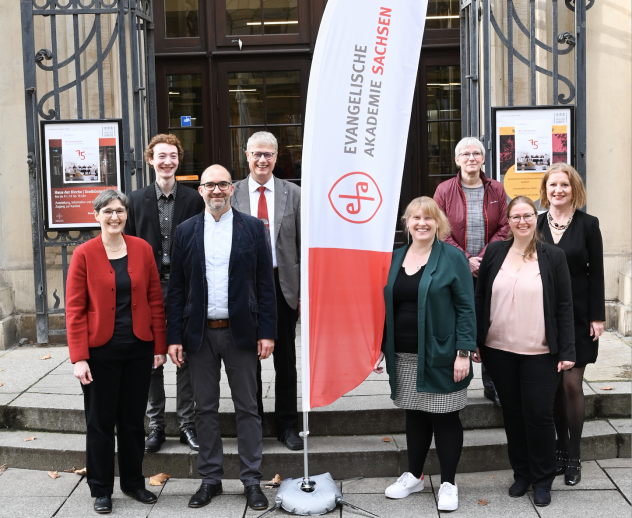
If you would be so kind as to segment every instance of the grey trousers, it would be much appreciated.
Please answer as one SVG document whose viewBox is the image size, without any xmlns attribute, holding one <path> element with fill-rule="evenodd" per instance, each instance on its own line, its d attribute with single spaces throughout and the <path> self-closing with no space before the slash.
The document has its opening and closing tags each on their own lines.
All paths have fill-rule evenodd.
<svg viewBox="0 0 632 518">
<path fill-rule="evenodd" d="M 184 354 L 185 363 L 176 371 L 176 413 L 180 432 L 189 428 L 194 428 L 195 416 L 195 409 L 193 392 L 190 375 L 186 358 Z M 164 369 L 162 365 L 157 369 L 152 369 L 146 413 L 149 420 L 149 427 L 164 430 L 166 425 L 164 416 L 165 412 L 166 398 L 164 384 Z M 161 284 L 164 302 L 166 304 L 168 292 L 168 280 L 161 276 Z"/>
<path fill-rule="evenodd" d="M 199 473 L 204 483 L 217 484 L 223 477 L 223 452 L 218 411 L 220 395 L 221 364 L 223 360 L 234 404 L 240 464 L 240 479 L 245 486 L 259 484 L 262 477 L 260 466 L 262 458 L 262 432 L 261 419 L 257 411 L 257 365 L 259 361 L 256 348 L 249 351 L 242 351 L 235 346 L 229 328 L 210 329 L 206 326 L 201 347 L 195 354 L 189 354 L 189 367 L 196 405 L 196 426 L 200 448 L 197 461 Z"/>
</svg>

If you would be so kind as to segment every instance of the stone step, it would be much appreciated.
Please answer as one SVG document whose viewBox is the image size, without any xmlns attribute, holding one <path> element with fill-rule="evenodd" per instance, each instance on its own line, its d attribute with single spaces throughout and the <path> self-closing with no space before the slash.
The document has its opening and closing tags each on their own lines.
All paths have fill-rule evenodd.
<svg viewBox="0 0 632 518">
<path fill-rule="evenodd" d="M 407 447 L 405 435 L 399 434 L 309 437 L 309 470 L 312 475 L 329 471 L 336 480 L 354 477 L 388 477 L 397 476 L 407 469 Z M 15 468 L 62 471 L 73 467 L 78 469 L 85 466 L 85 435 L 52 433 L 22 430 L 0 432 L 0 464 Z M 508 469 L 505 432 L 501 427 L 482 430 L 467 430 L 464 435 L 464 446 L 458 470 L 463 473 Z M 631 421 L 627 419 L 611 419 L 586 422 L 582 439 L 582 460 L 595 460 L 630 456 L 630 441 Z M 162 472 L 178 478 L 197 478 L 197 454 L 175 440 L 169 439 L 158 453 L 145 455 L 144 472 L 147 476 Z M 288 451 L 278 440 L 264 439 L 262 470 L 265 481 L 279 473 L 282 478 L 303 476 L 303 452 Z M 238 478 L 239 464 L 236 438 L 224 438 L 224 469 L 226 478 Z M 433 443 L 425 468 L 425 474 L 439 474 L 439 465 Z M 33 435 L 36 439 L 24 442 Z"/>
<path fill-rule="evenodd" d="M 387 394 L 361 395 L 355 394 L 351 397 L 343 397 L 326 407 L 313 409 L 310 413 L 310 433 L 314 436 L 324 436 L 405 433 L 405 412 L 395 406 Z M 27 392 L 7 402 L 4 407 L 0 405 L 0 428 L 33 430 L 66 433 L 86 433 L 82 396 Z M 630 382 L 607 382 L 590 386 L 584 382 L 587 419 L 629 418 L 631 414 Z M 503 427 L 502 411 L 481 395 L 483 390 L 470 390 L 468 394 L 468 404 L 461 412 L 461 419 L 465 430 Z M 220 399 L 220 424 L 223 436 L 236 436 L 234 408 L 230 397 Z M 275 433 L 273 399 L 264 399 L 263 436 L 273 437 Z M 167 398 L 166 435 L 175 436 L 179 434 L 173 398 Z M 596 392 L 602 386 L 609 386 L 612 390 Z M 299 428 L 302 422 L 302 413 L 299 412 Z M 372 383 L 365 382 L 360 388 L 365 388 Z"/>
</svg>

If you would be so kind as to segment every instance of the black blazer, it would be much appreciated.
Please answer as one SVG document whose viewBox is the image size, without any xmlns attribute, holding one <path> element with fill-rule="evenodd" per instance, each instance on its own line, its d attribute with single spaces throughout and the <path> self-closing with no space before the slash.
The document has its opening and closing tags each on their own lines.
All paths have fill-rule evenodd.
<svg viewBox="0 0 632 518">
<path fill-rule="evenodd" d="M 127 222 L 124 230 L 125 234 L 141 238 L 151 245 L 158 270 L 162 267 L 162 247 L 157 200 L 154 181 L 149 186 L 132 192 L 129 196 L 129 208 Z M 175 201 L 174 216 L 172 223 L 172 248 L 176 226 L 204 210 L 204 200 L 198 192 L 184 185 L 179 182 Z"/>
<path fill-rule="evenodd" d="M 537 249 L 538 262 L 543 288 L 543 298 L 546 338 L 551 354 L 558 354 L 559 361 L 575 361 L 573 310 L 570 276 L 564 252 L 556 247 L 538 242 Z M 477 345 L 485 345 L 487 335 L 490 325 L 490 309 L 493 283 L 513 243 L 512 240 L 495 242 L 489 244 L 480 266 L 479 270 L 475 296 L 477 323 Z"/>
<path fill-rule="evenodd" d="M 266 235 L 267 231 L 262 221 L 233 209 L 233 231 L 228 273 L 228 306 L 230 329 L 236 347 L 242 350 L 257 350 L 257 339 L 277 339 L 277 318 L 275 286 L 271 255 Z M 206 263 L 204 243 L 204 211 L 177 227 L 172 251 L 168 299 L 166 308 L 167 324 L 167 345 L 182 344 L 185 352 L 196 353 L 201 345 L 207 320 L 208 290 L 205 267 Z"/>
<path fill-rule="evenodd" d="M 590 335 L 590 321 L 605 321 L 605 294 L 602 238 L 598 218 L 577 210 L 569 227 L 564 233 L 556 246 L 547 221 L 548 212 L 539 216 L 537 226 L 545 241 L 550 244 L 564 250 L 571 278 L 571 283 L 573 298 L 576 348 L 598 344 Z"/>
</svg>

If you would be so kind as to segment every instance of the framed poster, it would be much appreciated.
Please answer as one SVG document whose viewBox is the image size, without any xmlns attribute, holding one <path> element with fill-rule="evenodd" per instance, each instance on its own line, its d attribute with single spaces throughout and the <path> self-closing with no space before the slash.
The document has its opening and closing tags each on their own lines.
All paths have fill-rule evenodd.
<svg viewBox="0 0 632 518">
<path fill-rule="evenodd" d="M 540 199 L 540 183 L 545 171 L 554 163 L 564 162 L 574 165 L 574 106 L 537 106 L 535 107 L 492 107 L 492 136 L 493 150 L 492 154 L 494 177 L 503 184 L 510 199 L 523 194 L 536 202 Z"/>
<path fill-rule="evenodd" d="M 42 170 L 44 193 L 44 221 L 46 230 L 75 230 L 100 228 L 95 219 L 92 203 L 103 190 L 110 189 L 124 190 L 123 180 L 122 123 L 121 119 L 103 120 L 41 121 L 42 149 Z"/>
</svg>

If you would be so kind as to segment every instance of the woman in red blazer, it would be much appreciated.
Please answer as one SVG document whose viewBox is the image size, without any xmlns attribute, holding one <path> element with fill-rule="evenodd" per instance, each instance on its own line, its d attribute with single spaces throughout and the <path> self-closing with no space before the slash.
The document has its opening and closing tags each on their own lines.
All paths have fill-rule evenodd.
<svg viewBox="0 0 632 518">
<path fill-rule="evenodd" d="M 66 301 L 66 317 L 70 358 L 74 366 L 74 374 L 82 383 L 87 429 L 86 454 L 88 483 L 95 501 L 94 510 L 100 513 L 111 513 L 114 480 L 115 426 L 117 431 L 120 484 L 123 492 L 143 503 L 154 503 L 157 497 L 146 489 L 142 469 L 144 450 L 144 415 L 147 402 L 152 366 L 156 368 L 166 362 L 165 316 L 161 286 L 151 246 L 141 239 L 122 235 L 127 217 L 128 197 L 120 191 L 105 190 L 93 202 L 95 217 L 101 226 L 101 235 L 80 246 L 74 251 L 68 274 Z"/>
</svg>

